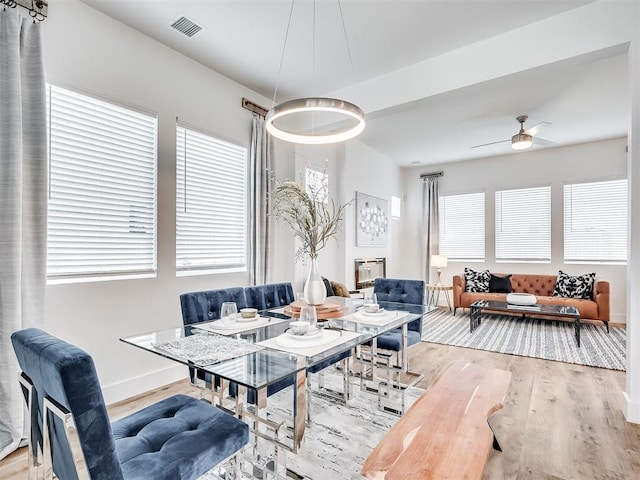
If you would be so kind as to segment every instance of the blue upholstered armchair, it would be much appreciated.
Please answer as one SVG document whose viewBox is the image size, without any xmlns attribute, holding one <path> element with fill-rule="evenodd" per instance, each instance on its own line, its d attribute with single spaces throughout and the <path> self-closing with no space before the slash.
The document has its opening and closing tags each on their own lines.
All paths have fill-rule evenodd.
<svg viewBox="0 0 640 480">
<path fill-rule="evenodd" d="M 376 294 L 378 301 L 385 301 L 421 305 L 424 303 L 424 294 L 425 288 L 424 281 L 418 280 L 410 280 L 383 278 L 376 278 L 374 285 L 374 293 Z M 378 347 L 398 352 L 402 347 L 402 340 L 401 329 L 396 329 L 378 336 Z M 407 346 L 420 342 L 422 333 L 422 319 L 418 319 L 408 324 L 407 333 Z"/>
<path fill-rule="evenodd" d="M 93 480 L 158 480 L 195 479 L 240 451 L 248 442 L 248 425 L 205 402 L 186 395 L 176 395 L 165 399 L 112 423 L 109 419 L 92 358 L 86 352 L 39 329 L 31 328 L 15 332 L 11 337 L 18 361 L 23 372 L 21 384 L 31 402 L 28 406 L 34 423 L 31 430 L 30 447 L 33 452 L 43 451 L 45 467 L 52 464 L 54 473 L 62 480 L 89 478 Z M 66 428 L 70 417 L 75 424 L 77 435 Z"/>
</svg>

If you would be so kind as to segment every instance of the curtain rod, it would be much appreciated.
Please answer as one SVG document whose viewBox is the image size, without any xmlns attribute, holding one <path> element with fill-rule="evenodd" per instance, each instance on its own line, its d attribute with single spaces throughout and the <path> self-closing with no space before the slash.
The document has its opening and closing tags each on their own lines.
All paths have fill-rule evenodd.
<svg viewBox="0 0 640 480">
<path fill-rule="evenodd" d="M 443 176 L 443 171 L 439 171 L 437 172 L 425 173 L 420 175 L 420 178 L 423 179 L 431 177 L 439 177 Z"/>
<path fill-rule="evenodd" d="M 44 0 L 0 0 L 0 4 L 6 7 L 12 8 L 19 7 L 26 9 L 31 17 L 36 21 L 44 21 L 48 14 L 48 1 Z"/>
<path fill-rule="evenodd" d="M 248 99 L 243 97 L 242 100 L 242 107 L 246 109 L 263 117 L 265 117 L 268 111 L 269 110 L 255 103 Z"/>
</svg>

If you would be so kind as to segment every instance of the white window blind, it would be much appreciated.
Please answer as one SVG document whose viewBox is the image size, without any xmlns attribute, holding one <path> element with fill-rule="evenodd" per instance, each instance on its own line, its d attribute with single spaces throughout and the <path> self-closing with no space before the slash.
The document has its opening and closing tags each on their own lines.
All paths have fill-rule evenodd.
<svg viewBox="0 0 640 480">
<path fill-rule="evenodd" d="M 443 196 L 439 197 L 439 254 L 447 256 L 449 260 L 468 261 L 484 261 L 485 257 L 485 196 L 484 192 L 468 194 Z"/>
<path fill-rule="evenodd" d="M 48 86 L 49 109 L 50 161 L 48 215 L 48 275 L 49 279 L 75 277 L 100 277 L 112 275 L 149 274 L 156 271 L 156 152 L 157 118 L 54 86 Z"/>
<path fill-rule="evenodd" d="M 495 225 L 496 261 L 541 262 L 550 262 L 551 248 L 551 205 L 550 186 L 541 187 L 499 191 L 495 192 L 496 221 Z"/>
<path fill-rule="evenodd" d="M 564 262 L 602 262 L 625 263 L 627 259 L 627 208 L 628 181 L 622 180 L 564 185 Z"/>
<path fill-rule="evenodd" d="M 176 261 L 177 271 L 202 270 L 245 270 L 247 262 L 247 149 L 187 128 L 177 126 Z"/>
</svg>

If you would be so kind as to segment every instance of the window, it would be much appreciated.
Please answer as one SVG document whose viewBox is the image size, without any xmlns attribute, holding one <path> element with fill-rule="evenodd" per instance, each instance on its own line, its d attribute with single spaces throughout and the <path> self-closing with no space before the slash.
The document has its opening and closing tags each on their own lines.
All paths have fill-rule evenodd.
<svg viewBox="0 0 640 480">
<path fill-rule="evenodd" d="M 195 271 L 246 271 L 247 259 L 247 149 L 187 128 L 177 126 L 176 219 L 176 265 L 178 272 Z"/>
<path fill-rule="evenodd" d="M 395 219 L 400 219 L 401 217 L 401 198 L 396 196 L 391 195 L 391 217 Z"/>
<path fill-rule="evenodd" d="M 549 262 L 551 253 L 551 207 L 550 186 L 543 187 L 498 191 L 495 194 L 496 221 L 495 225 L 496 261 L 541 262 Z"/>
<path fill-rule="evenodd" d="M 325 172 L 306 167 L 305 172 L 305 187 L 307 194 L 318 202 L 327 203 L 329 198 L 328 174 Z"/>
<path fill-rule="evenodd" d="M 447 256 L 449 260 L 468 261 L 484 261 L 485 257 L 485 196 L 484 192 L 468 194 L 443 196 L 439 197 L 439 254 Z"/>
<path fill-rule="evenodd" d="M 48 245 L 48 279 L 126 275 L 154 274 L 156 269 L 156 152 L 157 118 L 54 86 L 48 86 L 50 152 L 49 157 Z"/>
<path fill-rule="evenodd" d="M 602 262 L 625 263 L 627 259 L 627 209 L 628 181 L 622 180 L 564 185 L 564 262 Z"/>
</svg>

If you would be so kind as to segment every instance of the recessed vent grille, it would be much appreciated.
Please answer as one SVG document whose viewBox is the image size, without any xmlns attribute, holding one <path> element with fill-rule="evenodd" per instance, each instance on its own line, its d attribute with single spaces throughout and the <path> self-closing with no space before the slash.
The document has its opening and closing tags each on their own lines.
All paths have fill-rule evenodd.
<svg viewBox="0 0 640 480">
<path fill-rule="evenodd" d="M 188 37 L 191 37 L 203 29 L 203 27 L 197 24 L 182 14 L 170 22 L 169 26 L 182 33 Z"/>
</svg>

